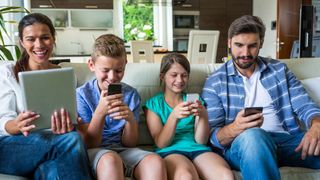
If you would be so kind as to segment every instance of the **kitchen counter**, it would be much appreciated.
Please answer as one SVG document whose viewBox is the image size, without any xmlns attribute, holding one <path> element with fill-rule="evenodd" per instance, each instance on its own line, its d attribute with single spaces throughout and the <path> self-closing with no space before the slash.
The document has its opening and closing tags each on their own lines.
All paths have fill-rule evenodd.
<svg viewBox="0 0 320 180">
<path fill-rule="evenodd" d="M 65 62 L 69 60 L 71 60 L 68 62 L 79 63 L 86 63 L 87 61 L 90 57 L 90 55 L 56 55 L 52 57 L 51 56 L 50 60 L 54 60 L 55 62 L 59 62 L 60 59 L 62 61 L 60 62 Z M 154 52 L 154 61 L 158 63 L 161 62 L 162 57 L 166 54 L 169 53 L 173 52 L 172 51 L 169 51 L 165 52 Z M 127 58 L 128 62 L 133 62 L 131 53 L 127 53 Z M 187 54 L 184 50 L 183 52 L 177 52 L 182 54 L 186 56 L 187 56 Z"/>
</svg>

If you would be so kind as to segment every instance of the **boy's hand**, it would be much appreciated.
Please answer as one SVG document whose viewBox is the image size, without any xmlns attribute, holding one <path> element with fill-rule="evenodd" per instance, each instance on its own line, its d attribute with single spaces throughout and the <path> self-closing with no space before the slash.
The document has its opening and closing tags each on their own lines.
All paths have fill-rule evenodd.
<svg viewBox="0 0 320 180">
<path fill-rule="evenodd" d="M 131 110 L 127 105 L 122 102 L 118 104 L 115 103 L 115 107 L 114 105 L 110 110 L 109 108 L 108 115 L 109 113 L 111 118 L 116 120 L 125 119 L 127 121 L 133 120 L 134 118 L 133 112 Z"/>
<path fill-rule="evenodd" d="M 107 93 L 108 93 L 107 90 L 102 90 L 101 93 L 99 103 L 96 109 L 96 112 L 99 114 L 104 116 L 110 114 L 108 111 L 116 106 L 117 106 L 122 103 L 122 94 L 117 94 L 108 96 Z"/>
</svg>

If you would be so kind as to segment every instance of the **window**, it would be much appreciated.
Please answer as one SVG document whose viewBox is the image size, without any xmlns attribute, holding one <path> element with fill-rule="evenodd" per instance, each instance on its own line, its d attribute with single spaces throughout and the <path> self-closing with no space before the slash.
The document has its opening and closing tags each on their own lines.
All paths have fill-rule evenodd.
<svg viewBox="0 0 320 180">
<path fill-rule="evenodd" d="M 154 40 L 154 33 L 153 28 L 154 30 L 153 23 L 154 25 L 153 14 L 153 4 L 142 4 L 125 2 L 125 0 L 124 0 L 123 5 L 123 12 L 124 38 L 126 42 L 128 42 L 132 40 Z"/>
<path fill-rule="evenodd" d="M 126 42 L 138 39 L 153 40 L 155 46 L 160 46 L 169 50 L 173 49 L 172 23 L 172 8 L 171 1 L 162 0 L 152 1 L 144 1 L 144 3 L 137 0 L 122 0 L 121 10 L 123 15 L 120 19 L 124 19 L 119 23 L 123 23 L 120 32 L 124 31 L 123 32 L 123 36 Z"/>
</svg>

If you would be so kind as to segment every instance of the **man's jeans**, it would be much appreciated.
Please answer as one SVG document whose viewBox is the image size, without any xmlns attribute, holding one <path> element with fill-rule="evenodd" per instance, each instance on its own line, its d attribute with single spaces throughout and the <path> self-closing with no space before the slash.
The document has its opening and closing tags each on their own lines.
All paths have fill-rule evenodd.
<svg viewBox="0 0 320 180">
<path fill-rule="evenodd" d="M 285 166 L 306 167 L 316 169 L 320 169 L 320 157 L 316 156 L 309 156 L 304 160 L 301 159 L 301 152 L 296 152 L 294 151 L 301 141 L 305 133 L 305 132 L 293 135 L 282 133 L 271 133 L 259 128 L 253 128 L 245 131 L 235 138 L 231 145 L 232 146 L 225 151 L 225 158 L 232 168 L 236 170 L 240 170 L 244 180 L 248 180 L 257 179 L 261 180 L 280 179 L 280 175 L 278 166 Z"/>
<path fill-rule="evenodd" d="M 20 135 L 8 136 L 0 137 L 0 173 L 23 176 L 36 179 L 65 179 L 69 180 L 76 179 L 91 179 L 86 151 L 79 135 L 77 132 L 72 132 L 61 135 L 55 135 L 48 131 L 42 131 L 38 132 L 33 132 L 27 137 Z"/>
</svg>

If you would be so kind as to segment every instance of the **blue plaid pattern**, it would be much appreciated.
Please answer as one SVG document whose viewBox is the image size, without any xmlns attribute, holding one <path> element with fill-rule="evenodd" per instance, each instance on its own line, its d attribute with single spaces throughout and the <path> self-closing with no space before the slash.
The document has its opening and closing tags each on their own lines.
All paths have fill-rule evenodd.
<svg viewBox="0 0 320 180">
<path fill-rule="evenodd" d="M 300 125 L 298 124 L 297 119 L 302 120 L 309 129 L 311 121 L 315 116 L 320 116 L 320 109 L 310 98 L 300 82 L 284 63 L 273 59 L 258 57 L 258 64 L 261 75 L 260 80 L 262 85 L 267 90 L 273 101 L 272 103 L 277 111 L 276 113 L 282 123 L 283 128 L 291 134 L 297 133 L 301 131 Z M 208 110 L 209 122 L 212 134 L 210 140 L 212 145 L 221 149 L 224 149 L 217 139 L 216 135 L 219 129 L 220 128 L 233 122 L 238 112 L 244 108 L 245 93 L 243 79 L 235 68 L 232 59 L 223 65 L 206 80 L 202 93 L 202 97 L 204 100 Z"/>
</svg>

